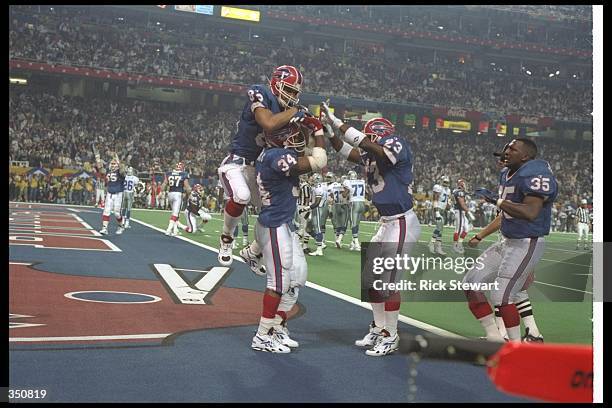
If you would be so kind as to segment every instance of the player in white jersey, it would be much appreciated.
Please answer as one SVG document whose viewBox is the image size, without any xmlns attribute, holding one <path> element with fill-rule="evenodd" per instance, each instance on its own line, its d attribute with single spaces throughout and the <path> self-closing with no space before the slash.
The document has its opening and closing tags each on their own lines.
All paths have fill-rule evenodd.
<svg viewBox="0 0 612 408">
<path fill-rule="evenodd" d="M 361 251 L 361 246 L 359 240 L 359 226 L 361 218 L 365 210 L 365 197 L 366 185 L 365 180 L 357 178 L 357 173 L 352 170 L 348 172 L 348 180 L 344 181 L 343 187 L 349 196 L 349 218 L 352 230 L 352 241 L 350 246 L 350 250 Z"/>
<path fill-rule="evenodd" d="M 451 192 L 450 187 L 450 180 L 448 176 L 442 176 L 441 185 L 439 184 L 434 185 L 433 190 L 433 208 L 436 227 L 433 233 L 429 246 L 429 251 L 433 254 L 447 255 L 442 248 L 442 236 L 446 215 L 447 208 L 449 204 L 449 200 Z"/>
<path fill-rule="evenodd" d="M 124 183 L 124 202 L 123 207 L 124 225 L 125 229 L 130 228 L 130 223 L 131 211 L 134 201 L 135 194 L 136 188 L 139 184 L 140 181 L 138 177 L 134 175 L 134 170 L 131 166 L 126 169 L 126 175 Z"/>
<path fill-rule="evenodd" d="M 317 247 L 316 251 L 308 253 L 312 256 L 323 256 L 324 245 L 323 241 L 325 230 L 325 226 L 327 211 L 327 206 L 328 190 L 327 183 L 322 182 L 322 176 L 318 173 L 314 173 L 312 177 L 313 183 L 314 184 L 313 193 L 315 200 L 311 214 L 311 221 L 313 233 Z"/>
</svg>

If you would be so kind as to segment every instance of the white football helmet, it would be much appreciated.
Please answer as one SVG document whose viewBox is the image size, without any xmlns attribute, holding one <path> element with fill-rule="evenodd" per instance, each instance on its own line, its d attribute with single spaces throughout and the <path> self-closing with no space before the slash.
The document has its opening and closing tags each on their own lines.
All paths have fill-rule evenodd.
<svg viewBox="0 0 612 408">
<path fill-rule="evenodd" d="M 450 186 L 450 180 L 448 176 L 444 175 L 441 180 L 443 186 L 447 187 Z"/>
<path fill-rule="evenodd" d="M 134 170 L 131 166 L 126 169 L 126 175 L 131 176 L 135 175 L 134 174 Z"/>
<path fill-rule="evenodd" d="M 348 172 L 348 179 L 351 180 L 356 180 L 357 178 L 357 173 L 354 171 L 352 170 Z"/>
<path fill-rule="evenodd" d="M 322 177 L 320 173 L 313 173 L 312 177 L 312 181 L 314 184 L 318 184 L 321 183 L 322 179 Z"/>
</svg>

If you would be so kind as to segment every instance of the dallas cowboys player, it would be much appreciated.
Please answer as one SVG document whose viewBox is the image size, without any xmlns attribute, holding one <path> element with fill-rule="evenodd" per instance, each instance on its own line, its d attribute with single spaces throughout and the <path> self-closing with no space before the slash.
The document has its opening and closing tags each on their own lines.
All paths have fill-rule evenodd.
<svg viewBox="0 0 612 408">
<path fill-rule="evenodd" d="M 442 235 L 445 221 L 447 217 L 446 211 L 449 204 L 450 190 L 450 180 L 448 176 L 443 176 L 441 180 L 441 185 L 439 184 L 434 185 L 433 190 L 433 202 L 435 223 L 436 227 L 433 233 L 429 246 L 429 251 L 433 254 L 447 255 L 442 248 Z"/>
<path fill-rule="evenodd" d="M 349 196 L 349 218 L 352 228 L 352 241 L 349 249 L 359 251 L 361 250 L 359 239 L 359 226 L 361 217 L 365 210 L 365 192 L 366 188 L 365 181 L 361 179 L 357 179 L 357 173 L 352 170 L 348 172 L 348 180 L 344 181 L 343 186 Z"/>
<path fill-rule="evenodd" d="M 218 169 L 219 178 L 229 197 L 224 209 L 224 222 L 220 240 L 218 260 L 221 265 L 228 266 L 233 262 L 232 252 L 233 232 L 239 221 L 245 207 L 250 201 L 256 208 L 261 206 L 255 178 L 255 161 L 264 147 L 263 132 L 271 132 L 282 128 L 291 120 L 301 119 L 306 115 L 297 108 L 303 82 L 302 74 L 294 66 L 284 65 L 274 69 L 269 86 L 253 85 L 247 91 L 248 98 L 237 123 L 237 131 L 233 138 L 229 155 L 225 157 Z M 257 242 L 253 241 L 250 245 L 240 250 L 240 255 L 249 265 L 254 273 L 259 273 L 259 263 L 261 251 Z"/>
<path fill-rule="evenodd" d="M 501 315 L 509 340 L 514 341 L 521 341 L 518 304 L 523 302 L 521 295 L 534 279 L 533 271 L 544 250 L 544 237 L 550 233 L 551 208 L 557 195 L 557 182 L 547 161 L 537 159 L 537 146 L 533 141 L 519 137 L 508 144 L 504 152 L 504 159 L 506 166 L 501 172 L 500 177 L 499 196 L 484 188 L 479 188 L 474 192 L 490 203 L 494 203 L 501 211 L 493 223 L 488 226 L 471 240 L 480 241 L 499 227 L 503 238 L 497 250 L 498 256 L 486 256 L 483 260 L 485 267 L 480 270 L 475 268 L 469 271 L 464 278 L 464 282 L 498 282 L 498 288 L 490 291 L 491 300 Z M 488 339 L 494 339 L 499 336 L 495 322 L 493 312 L 483 293 L 478 291 L 466 291 L 469 308 L 485 329 Z M 527 332 L 525 337 L 535 334 Z"/>
<path fill-rule="evenodd" d="M 385 118 L 373 118 L 365 124 L 363 133 L 345 124 L 331 113 L 325 101 L 321 106 L 324 120 L 343 135 L 345 142 L 335 136 L 333 130 L 326 126 L 326 134 L 335 150 L 348 160 L 365 166 L 367 174 L 367 182 L 373 193 L 372 201 L 381 215 L 379 228 L 372 240 L 373 248 L 383 248 L 383 252 L 376 255 L 387 258 L 408 255 L 420 235 L 420 224 L 412 209 L 413 202 L 412 198 L 413 164 L 409 144 L 402 138 L 395 135 L 394 125 Z M 362 339 L 356 341 L 355 345 L 373 347 L 365 352 L 370 356 L 382 356 L 394 352 L 399 346 L 397 327 L 401 299 L 398 291 L 380 291 L 370 288 L 368 292 L 374 320 L 367 335 Z M 383 282 L 396 282 L 401 278 L 402 270 L 393 269 L 384 271 L 379 277 Z M 361 154 L 359 148 L 365 151 Z"/>
<path fill-rule="evenodd" d="M 304 147 L 306 143 L 302 127 L 292 123 L 278 131 L 266 132 L 265 139 L 267 147 L 259 156 L 256 163 L 257 181 L 262 203 L 262 207 L 255 229 L 256 238 L 262 250 L 263 259 L 267 272 L 267 282 L 263 300 L 263 312 L 257 332 L 253 338 L 251 347 L 256 350 L 278 353 L 290 353 L 290 347 L 298 347 L 299 343 L 290 338 L 286 325 L 287 314 L 296 302 L 300 288 L 305 284 L 307 275 L 307 266 L 305 258 L 293 220 L 297 205 L 299 179 L 299 175 L 314 171 L 319 171 L 326 166 L 327 160 L 321 123 L 316 119 L 308 117 L 300 121 L 314 131 L 315 143 L 311 156 L 303 156 Z"/>
<path fill-rule="evenodd" d="M 312 180 L 314 186 L 313 193 L 315 199 L 311 213 L 310 220 L 317 248 L 314 252 L 309 252 L 309 255 L 314 256 L 323 256 L 325 227 L 326 218 L 328 213 L 327 208 L 328 190 L 327 183 L 322 182 L 322 176 L 318 173 L 313 173 Z"/>
<path fill-rule="evenodd" d="M 130 228 L 130 224 L 131 211 L 134 201 L 135 192 L 140 180 L 137 176 L 134 175 L 134 170 L 131 166 L 126 169 L 126 175 L 124 183 L 124 194 L 123 215 L 125 218 L 124 225 L 126 229 Z"/>
<path fill-rule="evenodd" d="M 109 162 L 109 167 L 106 172 L 106 184 L 107 190 L 102 218 L 103 220 L 103 227 L 99 232 L 104 235 L 108 234 L 108 226 L 110 218 L 110 213 L 114 212 L 118 225 L 116 232 L 117 236 L 124 232 L 123 222 L 123 218 L 121 214 L 121 208 L 123 200 L 124 183 L 125 175 L 125 170 L 124 166 L 120 164 L 119 160 L 116 156 Z M 97 158 L 99 163 L 101 168 L 102 165 L 99 159 Z"/>
</svg>

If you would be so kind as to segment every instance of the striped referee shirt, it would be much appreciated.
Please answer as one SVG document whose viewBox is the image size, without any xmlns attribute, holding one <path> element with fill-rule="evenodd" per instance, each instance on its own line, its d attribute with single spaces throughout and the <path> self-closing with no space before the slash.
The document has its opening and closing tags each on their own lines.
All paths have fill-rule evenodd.
<svg viewBox="0 0 612 408">
<path fill-rule="evenodd" d="M 303 183 L 300 187 L 300 193 L 298 203 L 299 206 L 310 206 L 312 201 L 312 187 L 307 183 Z"/>
<path fill-rule="evenodd" d="M 576 216 L 577 218 L 579 223 L 583 223 L 588 224 L 590 219 L 589 214 L 589 210 L 585 208 L 580 207 L 577 209 Z"/>
</svg>

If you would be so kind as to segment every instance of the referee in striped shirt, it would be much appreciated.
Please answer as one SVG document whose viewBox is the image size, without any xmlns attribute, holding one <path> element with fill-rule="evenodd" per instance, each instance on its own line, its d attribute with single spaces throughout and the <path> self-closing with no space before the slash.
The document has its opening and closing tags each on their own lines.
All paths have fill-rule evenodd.
<svg viewBox="0 0 612 408">
<path fill-rule="evenodd" d="M 579 249 L 581 239 L 583 242 L 583 249 L 588 251 L 588 239 L 590 219 L 590 215 L 589 211 L 587 207 L 587 200 L 582 198 L 581 204 L 576 213 L 577 224 L 578 238 L 576 246 L 576 250 L 580 250 Z"/>
<path fill-rule="evenodd" d="M 297 205 L 296 221 L 298 225 L 298 236 L 304 241 L 303 248 L 306 251 L 308 247 L 308 236 L 305 230 L 307 222 L 310 217 L 312 198 L 312 188 L 306 180 L 302 180 L 300 184 L 300 190 Z"/>
</svg>

